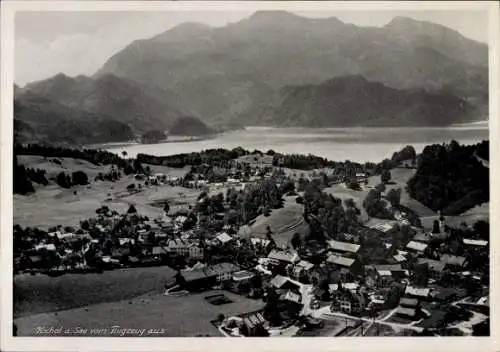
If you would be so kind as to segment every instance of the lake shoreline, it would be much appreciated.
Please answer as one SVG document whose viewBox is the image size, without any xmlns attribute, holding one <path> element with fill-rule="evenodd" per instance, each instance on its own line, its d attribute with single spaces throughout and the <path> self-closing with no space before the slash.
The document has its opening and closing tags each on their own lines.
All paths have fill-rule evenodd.
<svg viewBox="0 0 500 352">
<path fill-rule="evenodd" d="M 432 127 L 408 127 L 374 128 L 370 127 L 321 129 L 313 128 L 277 128 L 257 126 L 249 126 L 242 130 L 227 131 L 208 137 L 182 141 L 170 140 L 164 143 L 148 144 L 136 144 L 106 145 L 102 146 L 105 150 L 120 155 L 125 151 L 129 157 L 133 158 L 140 154 L 144 154 L 156 156 L 165 156 L 197 152 L 204 150 L 222 148 L 230 150 L 239 147 L 250 151 L 259 150 L 265 153 L 269 150 L 285 154 L 311 154 L 332 160 L 341 161 L 366 162 L 391 158 L 394 151 L 399 150 L 408 145 L 412 145 L 419 154 L 427 145 L 446 143 L 454 140 L 461 144 L 473 144 L 489 138 L 488 125 L 465 125 L 440 128 Z"/>
</svg>

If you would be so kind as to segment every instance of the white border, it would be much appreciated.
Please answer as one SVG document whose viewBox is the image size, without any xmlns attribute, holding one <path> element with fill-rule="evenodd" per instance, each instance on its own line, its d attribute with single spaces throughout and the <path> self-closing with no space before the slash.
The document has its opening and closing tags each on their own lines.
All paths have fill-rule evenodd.
<svg viewBox="0 0 500 352">
<path fill-rule="evenodd" d="M 494 299 L 498 297 L 497 271 L 500 261 L 494 252 L 500 244 L 500 239 L 495 230 L 500 228 L 498 213 L 500 206 L 500 185 L 493 181 L 500 171 L 498 133 L 500 129 L 498 116 L 499 100 L 499 10 L 497 2 L 492 1 L 472 2 L 461 1 L 455 2 L 421 2 L 417 1 L 405 2 L 386 1 L 382 2 L 295 2 L 247 1 L 241 2 L 223 1 L 203 2 L 109 1 L 105 2 L 65 1 L 2 1 L 1 6 L 2 34 L 1 65 L 2 118 L 0 122 L 1 140 L 0 186 L 1 264 L 1 344 L 0 349 L 6 351 L 44 350 L 55 351 L 75 350 L 106 351 L 135 351 L 139 350 L 164 351 L 219 351 L 227 349 L 278 351 L 328 350 L 335 351 L 419 351 L 500 351 L 498 340 L 500 317 L 499 306 Z M 14 12 L 19 11 L 226 11 L 272 10 L 279 9 L 292 11 L 305 10 L 313 11 L 332 10 L 374 10 L 489 10 L 490 80 L 490 144 L 491 206 L 490 210 L 491 236 L 491 337 L 408 338 L 402 337 L 379 338 L 375 337 L 351 338 L 254 338 L 248 339 L 208 338 L 120 338 L 12 337 L 12 224 L 13 220 L 12 205 L 12 130 L 14 54 Z"/>
</svg>

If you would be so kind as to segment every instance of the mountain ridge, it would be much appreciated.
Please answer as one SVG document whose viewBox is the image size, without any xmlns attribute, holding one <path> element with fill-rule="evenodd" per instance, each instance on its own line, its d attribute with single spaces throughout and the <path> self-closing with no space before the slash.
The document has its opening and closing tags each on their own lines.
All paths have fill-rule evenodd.
<svg viewBox="0 0 500 352">
<path fill-rule="evenodd" d="M 487 46 L 464 37 L 460 33 L 442 26 L 401 17 L 395 19 L 383 27 L 367 29 L 343 22 L 334 17 L 317 19 L 308 18 L 282 11 L 276 12 L 260 11 L 241 21 L 203 31 L 203 35 L 192 38 L 189 42 L 168 41 L 169 31 L 160 34 L 165 40 L 143 40 L 132 44 L 109 59 L 96 74 L 97 76 L 110 72 L 121 77 L 126 77 L 142 85 L 175 91 L 181 104 L 188 105 L 208 124 L 228 124 L 240 120 L 258 105 L 263 105 L 270 95 L 286 85 L 318 84 L 330 77 L 358 74 L 397 89 L 421 88 L 432 91 L 447 90 L 464 99 L 470 99 L 478 104 L 487 104 L 488 75 L 487 64 Z M 408 34 L 407 28 L 415 28 L 413 32 Z"/>
</svg>

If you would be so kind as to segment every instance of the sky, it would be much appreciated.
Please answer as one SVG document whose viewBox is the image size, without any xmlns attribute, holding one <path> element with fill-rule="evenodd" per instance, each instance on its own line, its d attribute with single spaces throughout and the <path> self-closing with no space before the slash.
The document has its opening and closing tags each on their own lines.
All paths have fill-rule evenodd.
<svg viewBox="0 0 500 352">
<path fill-rule="evenodd" d="M 34 12 L 17 12 L 15 19 L 15 83 L 22 86 L 30 82 L 45 79 L 61 72 L 69 76 L 92 75 L 113 55 L 135 40 L 148 38 L 165 31 L 183 22 L 199 22 L 214 26 L 223 26 L 250 16 L 254 11 L 231 11 L 218 12 L 206 11 L 120 12 L 78 12 L 56 11 Z M 383 26 L 397 16 L 402 16 L 437 23 L 458 31 L 466 37 L 486 43 L 488 35 L 488 15 L 486 11 L 410 11 L 406 10 L 390 11 L 338 11 L 289 11 L 302 16 L 315 18 L 336 17 L 342 21 L 360 26 Z"/>
</svg>

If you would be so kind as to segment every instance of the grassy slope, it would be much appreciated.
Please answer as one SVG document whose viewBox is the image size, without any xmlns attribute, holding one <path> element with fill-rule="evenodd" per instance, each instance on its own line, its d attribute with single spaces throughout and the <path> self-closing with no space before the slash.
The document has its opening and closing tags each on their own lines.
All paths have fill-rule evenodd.
<svg viewBox="0 0 500 352">
<path fill-rule="evenodd" d="M 256 237 L 265 238 L 268 224 L 273 233 L 273 237 L 278 244 L 287 244 L 291 239 L 294 233 L 297 232 L 301 233 L 308 225 L 304 222 L 303 215 L 303 205 L 295 203 L 295 197 L 287 197 L 283 208 L 273 210 L 270 216 L 266 217 L 263 214 L 257 217 L 251 227 L 252 231 L 252 236 Z"/>
<path fill-rule="evenodd" d="M 95 215 L 95 210 L 104 204 L 120 212 L 126 211 L 130 204 L 134 204 L 140 214 L 155 217 L 163 214 L 162 208 L 153 205 L 154 203 L 168 200 L 171 204 L 172 211 L 185 207 L 196 202 L 199 191 L 178 187 L 165 186 L 148 188 L 139 193 L 131 194 L 125 190 L 129 184 L 137 182 L 132 175 L 126 176 L 116 182 L 100 181 L 93 182 L 93 178 L 100 172 L 106 172 L 110 171 L 110 166 L 95 166 L 85 161 L 68 158 L 61 158 L 62 166 L 38 156 L 19 156 L 20 162 L 28 167 L 41 168 L 47 170 L 48 179 L 62 171 L 69 173 L 78 170 L 86 171 L 92 184 L 85 186 L 76 186 L 69 189 L 63 189 L 51 181 L 47 187 L 37 186 L 37 192 L 28 196 L 14 195 L 14 224 L 19 224 L 23 226 L 35 226 L 45 229 L 59 224 L 73 226 L 79 225 L 79 221 Z M 161 166 L 151 166 L 153 173 L 159 172 L 173 176 L 183 176 L 188 169 L 174 169 Z M 76 196 L 73 191 L 77 191 Z"/>
<path fill-rule="evenodd" d="M 165 282 L 175 276 L 175 271 L 168 267 L 152 267 L 148 268 L 130 268 L 104 272 L 100 274 L 69 274 L 58 277 L 50 277 L 43 275 L 30 276 L 26 274 L 14 276 L 14 316 L 20 316 L 73 308 L 99 303 L 127 299 L 153 291 L 161 291 Z"/>
</svg>

